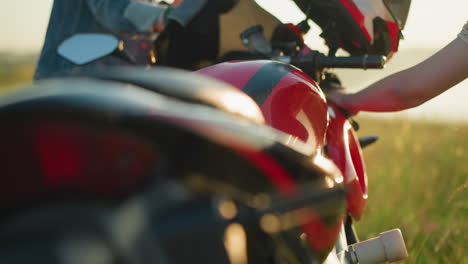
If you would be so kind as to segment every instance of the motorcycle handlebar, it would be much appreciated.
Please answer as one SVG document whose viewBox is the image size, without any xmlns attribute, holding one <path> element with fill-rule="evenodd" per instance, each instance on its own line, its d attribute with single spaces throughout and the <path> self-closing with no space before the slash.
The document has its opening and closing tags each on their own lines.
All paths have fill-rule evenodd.
<svg viewBox="0 0 468 264">
<path fill-rule="evenodd" d="M 307 54 L 298 56 L 290 59 L 290 63 L 306 71 L 312 72 L 313 71 L 325 68 L 347 68 L 370 69 L 381 69 L 385 67 L 386 56 L 361 55 L 363 56 L 338 57 L 334 57 L 326 56 L 318 52 L 312 51 Z"/>
<path fill-rule="evenodd" d="M 309 73 L 319 71 L 325 68 L 350 68 L 373 69 L 380 69 L 384 68 L 386 57 L 382 56 L 367 55 L 357 56 L 343 57 L 327 56 L 315 50 L 310 50 L 305 54 L 300 54 L 294 57 L 284 56 L 272 56 L 272 50 L 271 43 L 267 41 L 263 33 L 263 27 L 260 25 L 255 25 L 242 32 L 240 36 L 243 44 L 252 52 L 262 54 L 275 60 L 294 65 Z"/>
<path fill-rule="evenodd" d="M 384 68 L 385 62 L 385 56 L 376 56 L 362 55 L 364 56 L 340 57 L 332 57 L 322 56 L 319 58 L 319 62 L 322 67 L 331 68 L 355 68 L 370 69 L 368 68 L 375 69 L 380 69 Z"/>
</svg>

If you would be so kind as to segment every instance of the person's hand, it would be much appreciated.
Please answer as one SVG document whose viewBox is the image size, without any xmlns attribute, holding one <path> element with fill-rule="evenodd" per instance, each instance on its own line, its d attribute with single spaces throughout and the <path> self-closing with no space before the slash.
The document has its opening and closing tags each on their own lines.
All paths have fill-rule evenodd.
<svg viewBox="0 0 468 264">
<path fill-rule="evenodd" d="M 347 94 L 343 89 L 329 89 L 326 95 L 327 99 L 333 103 L 337 106 L 348 116 L 353 116 L 355 115 L 359 112 L 355 110 L 352 110 L 350 106 L 351 94 Z"/>
</svg>

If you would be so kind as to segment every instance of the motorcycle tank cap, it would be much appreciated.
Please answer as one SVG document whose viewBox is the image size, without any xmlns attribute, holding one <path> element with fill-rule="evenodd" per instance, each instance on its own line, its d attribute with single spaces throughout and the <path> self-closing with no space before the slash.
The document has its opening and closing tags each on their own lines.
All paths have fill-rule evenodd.
<svg viewBox="0 0 468 264">
<path fill-rule="evenodd" d="M 324 1 L 310 0 L 294 0 L 297 6 L 311 19 L 321 27 L 322 31 L 321 35 L 329 46 L 335 45 L 343 49 L 353 56 L 357 56 L 366 54 L 373 55 L 383 55 L 390 59 L 398 50 L 399 41 L 403 38 L 402 31 L 405 26 L 410 7 L 411 0 L 328 0 Z"/>
</svg>

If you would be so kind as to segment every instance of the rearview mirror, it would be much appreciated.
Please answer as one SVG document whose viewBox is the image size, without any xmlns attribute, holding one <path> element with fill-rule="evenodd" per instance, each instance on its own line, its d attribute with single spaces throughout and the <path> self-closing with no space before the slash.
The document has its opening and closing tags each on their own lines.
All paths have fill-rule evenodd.
<svg viewBox="0 0 468 264">
<path fill-rule="evenodd" d="M 58 54 L 62 57 L 75 64 L 79 65 L 83 65 L 104 57 L 109 55 L 113 53 L 118 49 L 121 41 L 114 36 L 110 34 L 88 33 L 83 33 L 81 34 L 77 34 L 63 41 L 59 46 L 57 50 Z"/>
</svg>

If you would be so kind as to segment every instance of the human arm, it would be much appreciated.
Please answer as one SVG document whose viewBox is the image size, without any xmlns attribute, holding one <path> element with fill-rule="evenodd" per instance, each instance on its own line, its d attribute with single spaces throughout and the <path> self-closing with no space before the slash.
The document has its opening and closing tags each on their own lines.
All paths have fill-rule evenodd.
<svg viewBox="0 0 468 264">
<path fill-rule="evenodd" d="M 389 76 L 381 80 L 354 94 L 344 94 L 338 91 L 334 91 L 329 94 L 328 98 L 351 113 L 356 113 L 360 111 L 385 112 L 399 111 L 417 106 L 442 93 L 468 77 L 468 44 L 460 37 L 455 39 L 435 54 L 422 62 L 412 67 Z"/>
</svg>

